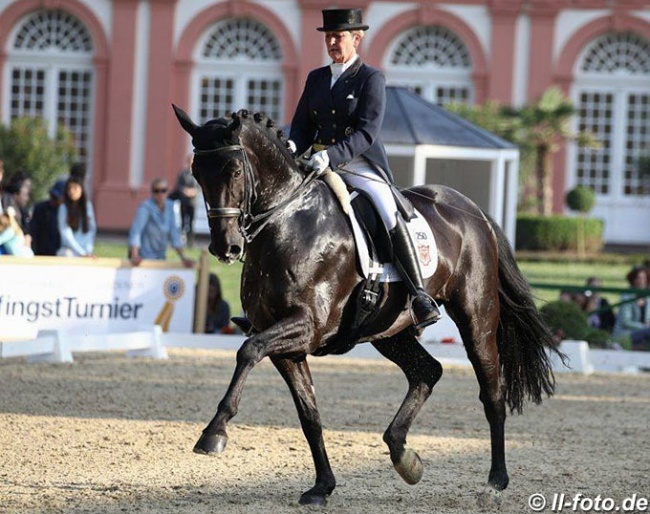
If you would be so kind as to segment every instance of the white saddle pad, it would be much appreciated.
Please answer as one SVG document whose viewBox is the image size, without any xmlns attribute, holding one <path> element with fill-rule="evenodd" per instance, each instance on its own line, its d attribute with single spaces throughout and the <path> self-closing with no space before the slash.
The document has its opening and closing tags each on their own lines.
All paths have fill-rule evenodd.
<svg viewBox="0 0 650 514">
<path fill-rule="evenodd" d="M 406 224 L 412 241 L 417 253 L 422 278 L 428 278 L 434 275 L 438 262 L 437 246 L 431 228 L 420 212 L 415 209 L 416 217 Z M 378 263 L 371 261 L 365 234 L 357 219 L 353 209 L 351 209 L 349 215 L 352 224 L 359 262 L 364 277 L 368 278 L 372 275 L 380 275 L 380 282 L 398 282 L 402 280 L 397 268 L 391 263 Z"/>
</svg>

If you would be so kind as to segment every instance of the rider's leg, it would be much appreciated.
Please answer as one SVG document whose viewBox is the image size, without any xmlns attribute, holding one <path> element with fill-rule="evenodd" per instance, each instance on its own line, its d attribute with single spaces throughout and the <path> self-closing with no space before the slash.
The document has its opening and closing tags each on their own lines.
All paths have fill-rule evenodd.
<svg viewBox="0 0 650 514">
<path fill-rule="evenodd" d="M 372 198 L 385 225 L 389 232 L 393 246 L 394 262 L 407 287 L 412 298 L 411 302 L 413 315 L 417 327 L 421 328 L 434 323 L 440 319 L 441 315 L 435 303 L 427 293 L 424 288 L 416 251 L 409 236 L 405 221 L 397 214 L 397 207 L 390 186 L 381 179 L 364 159 L 358 158 L 346 165 L 346 169 L 354 170 L 355 175 L 343 173 L 342 177 L 346 183 L 353 187 L 364 191 Z"/>
<path fill-rule="evenodd" d="M 396 225 L 390 233 L 394 254 L 394 263 L 402 276 L 412 297 L 411 304 L 416 327 L 422 328 L 437 322 L 441 317 L 439 310 L 425 290 L 420 271 L 417 254 L 409 235 L 406 223 L 401 217 L 397 215 Z"/>
</svg>

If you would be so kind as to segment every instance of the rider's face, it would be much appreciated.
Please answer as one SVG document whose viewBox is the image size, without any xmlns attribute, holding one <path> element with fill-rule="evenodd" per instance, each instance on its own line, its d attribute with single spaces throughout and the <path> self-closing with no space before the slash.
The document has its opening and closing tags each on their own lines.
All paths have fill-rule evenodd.
<svg viewBox="0 0 650 514">
<path fill-rule="evenodd" d="M 344 63 L 349 61 L 356 53 L 356 49 L 360 40 L 360 36 L 349 31 L 343 31 L 339 32 L 325 32 L 325 42 L 328 54 L 334 63 Z"/>
</svg>

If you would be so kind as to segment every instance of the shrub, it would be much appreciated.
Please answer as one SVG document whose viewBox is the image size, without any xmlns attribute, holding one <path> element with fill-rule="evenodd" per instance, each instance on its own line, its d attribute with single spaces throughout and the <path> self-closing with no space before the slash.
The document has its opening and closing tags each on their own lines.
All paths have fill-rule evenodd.
<svg viewBox="0 0 650 514">
<path fill-rule="evenodd" d="M 552 216 L 542 216 L 526 214 L 521 214 L 517 216 L 516 237 L 516 250 L 555 251 L 577 250 L 578 246 L 577 236 L 578 232 L 578 225 L 582 220 L 572 217 L 556 215 Z M 596 252 L 601 250 L 603 245 L 603 220 L 591 218 L 584 221 L 585 248 L 589 251 Z"/>
<path fill-rule="evenodd" d="M 589 327 L 588 331 L 586 335 L 585 339 L 589 344 L 590 347 L 597 348 L 609 348 L 612 340 L 612 337 L 610 333 L 604 330 Z"/>
<path fill-rule="evenodd" d="M 559 300 L 557 301 L 549 302 L 540 309 L 541 314 L 548 326 L 558 339 L 585 340 L 590 328 L 587 323 L 587 315 L 575 303 Z"/>
<path fill-rule="evenodd" d="M 75 161 L 77 154 L 72 135 L 66 128 L 59 124 L 54 140 L 48 136 L 48 123 L 41 118 L 22 117 L 13 119 L 10 126 L 0 125 L 0 160 L 4 162 L 5 175 L 4 180 L 8 181 L 17 170 L 22 169 L 29 174 L 32 180 L 32 199 L 37 200 L 47 197 L 47 192 L 54 181 L 64 175 L 68 174 L 71 164 Z"/>
<path fill-rule="evenodd" d="M 566 203 L 570 210 L 582 213 L 589 213 L 593 208 L 596 200 L 594 191 L 590 188 L 583 186 L 577 186 L 577 187 L 569 191 L 566 196 Z"/>
</svg>

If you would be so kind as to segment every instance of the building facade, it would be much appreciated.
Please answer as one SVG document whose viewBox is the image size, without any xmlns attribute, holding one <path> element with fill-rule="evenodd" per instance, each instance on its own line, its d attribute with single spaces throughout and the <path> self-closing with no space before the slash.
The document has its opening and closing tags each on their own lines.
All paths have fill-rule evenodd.
<svg viewBox="0 0 650 514">
<path fill-rule="evenodd" d="M 637 173 L 637 158 L 650 152 L 650 9 L 646 0 L 459 0 L 443 1 L 283 0 L 0 0 L 0 121 L 7 123 L 16 116 L 35 115 L 50 120 L 53 131 L 58 121 L 71 128 L 87 169 L 100 229 L 127 230 L 139 201 L 148 195 L 148 183 L 159 175 L 173 181 L 190 148 L 170 109 L 172 102 L 186 109 L 196 122 L 220 117 L 240 108 L 265 112 L 280 123 L 289 122 L 308 71 L 327 62 L 321 34 L 314 29 L 322 24 L 321 9 L 329 7 L 361 7 L 369 28 L 360 51 L 365 62 L 383 70 L 389 84 L 406 86 L 441 106 L 450 101 L 481 103 L 491 98 L 514 106 L 535 101 L 548 86 L 558 85 L 572 98 L 579 111 L 575 127 L 594 131 L 604 144 L 598 149 L 578 149 L 569 145 L 557 154 L 554 173 L 555 212 L 563 212 L 565 191 L 581 183 L 597 192 L 595 215 L 605 218 L 608 243 L 650 243 L 650 180 Z"/>
</svg>

